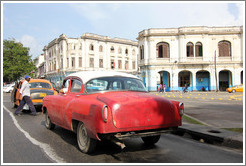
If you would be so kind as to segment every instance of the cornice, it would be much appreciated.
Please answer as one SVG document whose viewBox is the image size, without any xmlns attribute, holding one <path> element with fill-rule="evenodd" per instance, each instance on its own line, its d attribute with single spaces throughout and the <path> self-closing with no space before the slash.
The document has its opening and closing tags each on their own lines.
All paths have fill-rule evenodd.
<svg viewBox="0 0 246 166">
<path fill-rule="evenodd" d="M 190 35 L 194 35 L 198 34 L 203 35 L 218 35 L 237 34 L 242 34 L 243 32 L 243 26 L 217 27 L 210 27 L 202 26 L 199 26 L 195 27 L 189 27 L 171 28 L 158 28 L 146 29 L 140 32 L 139 31 L 139 36 L 137 37 L 137 41 L 138 40 L 144 37 L 157 36 L 171 36 Z"/>
<path fill-rule="evenodd" d="M 81 38 L 82 39 L 89 39 L 96 40 L 104 42 L 110 42 L 114 43 L 125 44 L 135 46 L 139 45 L 138 44 L 138 42 L 137 41 L 133 41 L 128 39 L 116 38 L 111 38 L 107 36 L 103 36 L 95 34 L 90 33 L 86 33 L 82 35 Z"/>
</svg>

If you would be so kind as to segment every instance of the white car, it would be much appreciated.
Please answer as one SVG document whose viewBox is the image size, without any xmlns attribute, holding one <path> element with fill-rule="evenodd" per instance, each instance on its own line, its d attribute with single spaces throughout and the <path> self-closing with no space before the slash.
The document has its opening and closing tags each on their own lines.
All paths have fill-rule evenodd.
<svg viewBox="0 0 246 166">
<path fill-rule="evenodd" d="M 12 91 L 14 88 L 15 84 L 8 84 L 3 87 L 3 92 L 8 93 L 12 92 Z"/>
</svg>

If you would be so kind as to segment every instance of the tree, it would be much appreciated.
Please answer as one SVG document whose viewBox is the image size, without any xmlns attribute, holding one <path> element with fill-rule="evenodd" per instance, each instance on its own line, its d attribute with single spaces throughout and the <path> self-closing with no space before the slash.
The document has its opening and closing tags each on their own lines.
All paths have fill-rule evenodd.
<svg viewBox="0 0 246 166">
<path fill-rule="evenodd" d="M 27 47 L 23 47 L 23 44 L 20 43 L 15 41 L 15 39 L 11 39 L 13 40 L 4 40 L 3 43 L 3 81 L 6 82 L 10 82 L 14 81 L 27 74 L 30 74 L 31 71 L 36 71 L 36 68 L 33 61 L 29 55 L 29 48 Z"/>
</svg>

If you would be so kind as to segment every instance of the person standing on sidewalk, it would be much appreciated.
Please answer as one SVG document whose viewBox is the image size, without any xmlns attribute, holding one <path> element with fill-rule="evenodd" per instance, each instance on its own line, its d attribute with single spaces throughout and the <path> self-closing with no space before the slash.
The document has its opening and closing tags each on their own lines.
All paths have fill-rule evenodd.
<svg viewBox="0 0 246 166">
<path fill-rule="evenodd" d="M 188 84 L 185 84 L 185 86 L 183 92 L 183 93 L 188 92 Z"/>
<path fill-rule="evenodd" d="M 163 88 L 162 83 L 160 83 L 159 88 L 159 92 L 162 93 Z"/>
<path fill-rule="evenodd" d="M 166 83 L 165 85 L 164 83 L 163 88 L 164 94 L 166 91 Z"/>
<path fill-rule="evenodd" d="M 31 77 L 27 75 L 26 77 L 25 75 L 25 80 L 22 84 L 20 91 L 21 96 L 22 94 L 22 99 L 18 107 L 15 112 L 15 115 L 19 116 L 21 114 L 21 110 L 22 110 L 25 104 L 27 104 L 29 107 L 31 111 L 31 115 L 37 116 L 36 115 L 36 110 L 34 106 L 30 97 L 30 84 L 28 82 L 30 81 Z"/>
</svg>

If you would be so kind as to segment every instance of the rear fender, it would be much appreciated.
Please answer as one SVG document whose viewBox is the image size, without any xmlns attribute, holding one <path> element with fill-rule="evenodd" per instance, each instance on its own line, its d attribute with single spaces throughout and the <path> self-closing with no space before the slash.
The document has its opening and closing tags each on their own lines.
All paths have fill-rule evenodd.
<svg viewBox="0 0 246 166">
<path fill-rule="evenodd" d="M 100 141 L 100 139 L 97 134 L 97 127 L 101 118 L 98 116 L 101 116 L 101 110 L 100 106 L 94 105 L 93 104 L 90 108 L 89 114 L 87 115 L 82 114 L 79 112 L 73 112 L 72 115 L 72 119 L 71 128 L 73 132 L 76 132 L 77 130 L 77 126 L 79 122 L 83 122 L 87 131 L 88 136 L 91 138 L 96 139 Z"/>
</svg>

